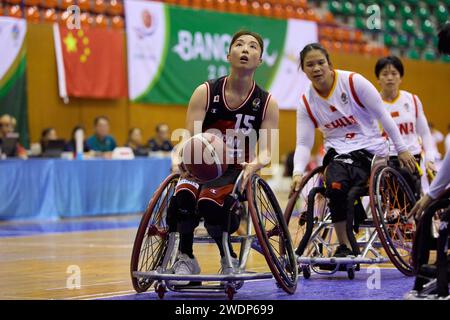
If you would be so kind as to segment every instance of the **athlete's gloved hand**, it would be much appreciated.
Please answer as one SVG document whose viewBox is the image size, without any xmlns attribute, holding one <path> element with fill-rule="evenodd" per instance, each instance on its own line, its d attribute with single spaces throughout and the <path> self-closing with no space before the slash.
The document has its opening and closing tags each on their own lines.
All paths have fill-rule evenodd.
<svg viewBox="0 0 450 320">
<path fill-rule="evenodd" d="M 243 169 L 244 174 L 243 175 L 242 181 L 240 187 L 241 192 L 244 191 L 247 184 L 248 180 L 255 172 L 261 168 L 261 166 L 255 163 L 251 163 L 243 162 L 241 165 Z"/>
<path fill-rule="evenodd" d="M 301 182 L 303 178 L 303 175 L 301 174 L 297 174 L 293 176 L 293 179 L 291 185 L 289 196 L 289 198 L 294 194 L 292 193 L 299 191 Z"/>
<path fill-rule="evenodd" d="M 425 165 L 426 166 L 426 170 L 428 175 L 431 180 L 433 180 L 437 172 L 436 167 L 433 161 L 427 161 Z"/>
<path fill-rule="evenodd" d="M 187 170 L 182 161 L 182 160 L 181 156 L 179 152 L 175 150 L 172 155 L 172 159 L 171 172 L 174 173 L 179 173 L 181 179 L 186 179 L 198 182 L 195 177 L 192 176 Z"/>
<path fill-rule="evenodd" d="M 408 151 L 404 151 L 400 153 L 399 152 L 398 157 L 400 164 L 401 167 L 406 167 L 411 173 L 415 172 L 417 164 L 415 159 L 413 155 Z"/>
<path fill-rule="evenodd" d="M 417 220 L 419 220 L 421 218 L 422 214 L 424 211 L 429 205 L 433 200 L 428 194 L 426 194 L 418 201 L 416 203 L 408 215 L 408 219 L 412 217 L 413 217 Z"/>
</svg>

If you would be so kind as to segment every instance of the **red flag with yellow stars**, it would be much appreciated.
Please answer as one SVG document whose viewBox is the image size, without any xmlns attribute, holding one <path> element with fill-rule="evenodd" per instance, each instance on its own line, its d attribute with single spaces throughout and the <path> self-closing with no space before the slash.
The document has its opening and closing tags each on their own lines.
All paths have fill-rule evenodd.
<svg viewBox="0 0 450 320">
<path fill-rule="evenodd" d="M 55 46 L 58 68 L 59 89 L 60 95 L 65 100 L 69 97 L 104 98 L 119 98 L 127 96 L 127 85 L 125 71 L 124 33 L 120 30 L 112 30 L 101 28 L 90 28 L 74 29 L 70 30 L 63 26 L 54 24 L 54 32 Z"/>
</svg>

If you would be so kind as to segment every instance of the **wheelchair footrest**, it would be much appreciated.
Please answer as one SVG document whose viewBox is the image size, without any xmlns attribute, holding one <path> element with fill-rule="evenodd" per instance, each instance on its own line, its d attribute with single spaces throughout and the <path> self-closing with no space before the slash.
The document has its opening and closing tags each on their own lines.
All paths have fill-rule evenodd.
<svg viewBox="0 0 450 320">
<path fill-rule="evenodd" d="M 256 273 L 246 272 L 227 275 L 215 274 L 205 275 L 207 274 L 185 275 L 162 273 L 155 271 L 143 272 L 135 271 L 133 273 L 133 277 L 140 278 L 146 278 L 152 280 L 163 280 L 168 281 L 173 280 L 206 281 L 240 281 L 262 279 L 270 279 L 273 277 L 272 273 Z"/>
<path fill-rule="evenodd" d="M 318 264 L 314 266 L 318 266 L 320 270 L 333 271 L 348 271 L 348 269 L 349 267 L 355 265 L 353 264 Z M 355 269 L 355 271 L 359 271 L 360 269 L 359 264 L 356 264 Z"/>
<path fill-rule="evenodd" d="M 373 258 L 368 258 L 356 257 L 348 256 L 350 257 L 338 258 L 333 258 L 335 257 L 327 258 L 303 257 L 298 257 L 296 262 L 300 264 L 317 265 L 333 265 L 340 264 L 338 265 L 359 264 L 371 264 L 384 263 L 389 261 L 389 259 L 383 257 Z"/>
<path fill-rule="evenodd" d="M 181 289 L 185 288 L 194 289 L 202 286 L 202 282 L 200 281 L 190 281 L 190 283 L 186 285 L 173 285 L 174 289 Z"/>
</svg>

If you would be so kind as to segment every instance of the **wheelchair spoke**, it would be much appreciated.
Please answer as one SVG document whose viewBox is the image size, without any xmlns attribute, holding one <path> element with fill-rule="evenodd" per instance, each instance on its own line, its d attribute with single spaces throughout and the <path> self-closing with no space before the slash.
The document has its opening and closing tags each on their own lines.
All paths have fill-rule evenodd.
<svg viewBox="0 0 450 320">
<path fill-rule="evenodd" d="M 142 262 L 140 270 L 142 270 L 144 262 L 145 262 L 145 267 L 147 267 L 143 270 L 147 270 L 148 268 L 149 253 L 150 246 L 149 242 L 151 242 L 151 237 L 146 236 L 145 238 L 144 249 L 142 254 L 141 252 L 140 258 L 142 255 Z"/>
<path fill-rule="evenodd" d="M 267 201 L 264 196 L 264 200 L 265 206 L 262 207 L 262 210 L 260 210 L 260 214 L 265 218 L 264 224 L 265 230 L 267 230 L 266 225 L 266 221 L 270 221 L 275 227 L 277 224 L 271 216 L 272 215 L 271 212 L 275 211 L 271 205 L 269 209 L 269 205 Z M 258 193 L 257 197 L 259 201 L 260 205 L 262 205 L 262 199 L 261 194 L 262 194 L 259 190 Z"/>
<path fill-rule="evenodd" d="M 145 268 L 144 270 L 146 270 L 148 266 L 148 261 L 149 257 L 148 253 L 149 249 L 149 237 L 146 237 L 144 247 L 142 251 L 141 249 L 141 253 L 140 257 L 141 263 L 139 269 L 139 270 L 143 270 L 143 269 L 145 263 Z"/>
<path fill-rule="evenodd" d="M 159 252 L 161 250 L 163 243 L 163 241 L 158 241 L 157 240 L 157 245 L 155 249 L 154 243 L 156 242 L 153 238 L 155 237 L 147 237 L 145 247 L 145 254 L 142 255 L 143 259 L 140 267 L 139 270 L 144 271 L 152 270 L 150 269 L 153 268 L 152 264 L 154 264 L 154 261 L 149 262 L 150 259 L 156 256 L 155 253 Z M 151 245 L 147 244 L 151 241 Z M 143 269 L 144 265 L 145 263 L 145 269 L 144 267 Z M 149 255 L 149 251 L 151 251 L 150 253 Z"/>
<path fill-rule="evenodd" d="M 148 240 L 146 237 L 145 242 L 143 245 L 143 249 L 142 247 L 141 250 L 139 257 L 139 261 L 138 270 L 142 270 L 143 268 L 144 261 L 147 261 L 143 259 L 146 257 L 148 257 Z"/>
<path fill-rule="evenodd" d="M 143 266 L 142 264 L 141 270 L 148 270 L 149 266 L 149 260 L 152 258 L 153 250 L 152 251 L 153 242 L 150 237 L 147 237 L 146 243 L 146 254 L 142 257 L 144 258 L 142 262 Z M 145 264 L 145 269 L 142 269 L 142 268 Z M 147 243 L 151 242 L 151 244 L 150 245 Z M 149 252 L 149 251 L 151 251 L 150 255 Z"/>
<path fill-rule="evenodd" d="M 412 243 L 416 226 L 406 218 L 414 203 L 414 197 L 404 178 L 394 169 L 386 166 L 376 171 L 374 180 L 377 183 L 374 186 L 376 194 L 371 195 L 371 201 L 373 201 L 374 209 L 373 216 L 376 223 L 378 234 L 384 249 L 391 261 L 400 271 L 406 275 L 412 275 L 411 257 L 412 251 Z"/>
<path fill-rule="evenodd" d="M 262 193 L 259 189 L 258 191 L 257 198 L 258 199 L 261 206 L 264 201 L 264 206 L 261 211 L 263 211 L 260 213 L 270 213 L 270 211 L 268 207 L 271 207 L 268 202 L 266 198 L 267 197 L 263 197 Z"/>
</svg>

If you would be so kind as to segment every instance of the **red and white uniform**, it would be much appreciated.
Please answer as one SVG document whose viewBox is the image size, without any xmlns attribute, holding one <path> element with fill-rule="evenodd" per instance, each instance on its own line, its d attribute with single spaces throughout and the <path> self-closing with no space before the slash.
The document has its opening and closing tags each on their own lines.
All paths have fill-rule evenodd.
<svg viewBox="0 0 450 320">
<path fill-rule="evenodd" d="M 392 139 L 396 149 L 400 152 L 406 151 L 407 147 L 404 142 L 396 125 L 383 105 L 381 98 L 377 90 L 369 81 L 359 74 L 341 70 L 335 70 L 335 76 L 332 89 L 327 97 L 321 96 L 311 84 L 306 93 L 301 96 L 300 103 L 297 110 L 297 142 L 294 160 L 294 175 L 303 173 L 310 156 L 310 152 L 314 142 L 315 127 L 323 132 L 325 149 L 334 148 L 338 154 L 345 154 L 359 149 L 363 149 L 380 156 L 388 156 L 388 141 L 383 137 L 377 122 L 382 122 L 383 127 Z"/>
<path fill-rule="evenodd" d="M 404 141 L 407 146 L 409 151 L 414 155 L 419 155 L 422 151 L 422 147 L 419 139 L 421 139 L 425 152 L 425 159 L 428 161 L 435 161 L 435 155 L 431 133 L 424 113 L 422 104 L 419 98 L 415 95 L 403 90 L 400 90 L 397 98 L 393 102 L 382 101 L 385 107 L 397 125 Z M 389 154 L 395 157 L 398 153 L 390 138 L 390 145 Z"/>
</svg>

